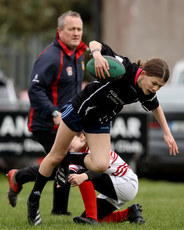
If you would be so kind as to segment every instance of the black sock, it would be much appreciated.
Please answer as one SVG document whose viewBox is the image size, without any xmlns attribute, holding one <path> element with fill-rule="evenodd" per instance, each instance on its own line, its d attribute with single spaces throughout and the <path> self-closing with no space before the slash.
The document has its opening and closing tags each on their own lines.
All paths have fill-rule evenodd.
<svg viewBox="0 0 184 230">
<path fill-rule="evenodd" d="M 40 174 L 38 170 L 38 172 L 37 177 L 32 191 L 30 195 L 30 197 L 35 196 L 35 194 L 39 194 L 37 193 L 41 194 L 43 189 L 45 186 L 50 177 L 46 177 Z"/>
<path fill-rule="evenodd" d="M 70 155 L 70 162 L 74 164 L 82 166 L 86 168 L 85 164 L 84 163 L 84 159 L 88 153 L 84 153 L 74 152 L 70 152 L 69 157 Z"/>
<path fill-rule="evenodd" d="M 19 186 L 30 181 L 35 181 L 38 173 L 39 166 L 31 166 L 33 167 L 28 167 L 18 170 L 18 171 L 15 176 L 16 182 L 17 182 Z"/>
<path fill-rule="evenodd" d="M 65 185 L 59 188 L 57 188 L 57 185 L 55 180 L 54 184 L 54 188 L 53 205 L 53 211 L 59 212 L 62 213 L 67 213 L 68 209 L 69 192 L 70 190 L 70 183 L 68 183 Z"/>
</svg>

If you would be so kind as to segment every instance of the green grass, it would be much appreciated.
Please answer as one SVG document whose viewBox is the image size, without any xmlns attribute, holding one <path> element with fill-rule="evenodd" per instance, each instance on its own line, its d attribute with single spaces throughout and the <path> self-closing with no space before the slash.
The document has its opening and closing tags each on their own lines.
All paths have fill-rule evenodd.
<svg viewBox="0 0 184 230">
<path fill-rule="evenodd" d="M 23 189 L 19 195 L 17 206 L 13 209 L 8 203 L 7 197 L 8 183 L 4 174 L 0 174 L 0 230 L 17 230 L 36 229 L 40 230 L 44 229 L 51 230 L 66 230 L 93 229 L 108 230 L 112 229 L 135 230 L 177 230 L 184 229 L 184 201 L 183 197 L 184 189 L 184 183 L 161 181 L 153 181 L 145 179 L 140 179 L 139 184 L 139 191 L 134 200 L 123 207 L 123 209 L 135 202 L 142 204 L 143 208 L 143 216 L 146 222 L 144 225 L 129 224 L 129 222 L 119 223 L 104 223 L 97 226 L 83 226 L 75 224 L 72 220 L 72 217 L 81 214 L 84 208 L 79 190 L 77 187 L 71 189 L 69 204 L 69 211 L 71 211 L 73 216 L 54 216 L 50 215 L 52 207 L 52 193 L 53 183 L 49 182 L 45 188 L 42 195 L 40 209 L 43 223 L 39 226 L 30 226 L 27 222 L 27 206 L 26 204 L 27 198 L 33 186 L 32 182 L 24 185 Z"/>
</svg>

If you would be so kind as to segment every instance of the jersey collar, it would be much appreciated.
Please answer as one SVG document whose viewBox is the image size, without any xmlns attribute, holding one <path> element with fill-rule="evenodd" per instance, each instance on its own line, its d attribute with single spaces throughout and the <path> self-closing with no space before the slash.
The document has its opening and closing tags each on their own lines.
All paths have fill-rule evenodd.
<svg viewBox="0 0 184 230">
<path fill-rule="evenodd" d="M 142 70 L 143 69 L 139 68 L 138 69 L 135 76 L 134 84 L 136 85 L 137 81 L 138 78 Z"/>
<path fill-rule="evenodd" d="M 72 51 L 63 43 L 61 41 L 59 38 L 59 34 L 57 32 L 56 37 L 57 41 L 62 48 L 68 56 L 72 56 L 74 52 L 76 51 L 76 54 L 79 50 L 83 50 L 81 51 L 84 52 L 86 50 L 87 46 L 82 40 L 79 45 L 77 47 L 75 51 Z"/>
</svg>

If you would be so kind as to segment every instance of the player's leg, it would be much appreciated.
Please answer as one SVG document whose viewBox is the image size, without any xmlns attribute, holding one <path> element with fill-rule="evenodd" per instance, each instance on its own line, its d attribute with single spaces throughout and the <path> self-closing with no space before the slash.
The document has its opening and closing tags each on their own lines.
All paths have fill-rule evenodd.
<svg viewBox="0 0 184 230">
<path fill-rule="evenodd" d="M 96 197 L 96 193 L 94 189 L 93 185 L 91 181 L 84 181 L 83 183 L 79 185 L 79 187 L 83 200 L 86 212 L 86 217 L 92 218 L 97 221 L 97 210 Z"/>
<path fill-rule="evenodd" d="M 84 212 L 83 216 L 75 216 L 73 219 L 74 222 L 78 224 L 83 224 L 98 225 L 97 218 L 97 211 L 96 194 L 93 185 L 91 181 L 84 181 L 83 183 L 79 185 L 79 187 L 83 200 L 85 208 L 85 212 Z"/>
<path fill-rule="evenodd" d="M 137 193 L 138 185 L 138 181 L 134 177 L 129 179 L 126 183 L 120 183 L 120 180 L 115 182 L 113 179 L 114 177 L 109 176 L 109 180 L 103 174 L 101 178 L 94 180 L 93 179 L 93 184 L 96 190 L 102 193 L 97 197 L 101 199 L 101 200 L 98 199 L 98 203 L 97 202 L 98 210 L 98 219 L 100 219 L 100 221 L 113 222 L 122 222 L 128 220 L 128 221 L 140 224 L 144 223 L 143 217 L 142 216 L 142 212 L 141 205 L 137 204 L 134 204 L 124 210 L 110 213 L 108 215 L 108 210 L 111 210 L 107 208 L 105 212 L 101 208 L 103 205 L 99 203 L 105 202 L 103 200 L 109 201 L 108 202 L 110 207 L 111 205 L 115 207 L 115 209 L 120 208 L 127 202 L 132 200 L 135 196 Z M 112 186 L 113 184 L 113 188 L 116 188 L 118 200 L 117 198 L 113 198 L 112 194 L 116 193 L 114 189 L 114 193 L 113 191 Z M 102 187 L 101 184 L 105 184 Z M 107 216 L 104 216 L 104 212 L 106 215 Z M 111 185 L 110 180 L 112 183 Z"/>
<path fill-rule="evenodd" d="M 102 222 L 119 222 L 130 221 L 130 223 L 142 224 L 146 223 L 145 222 L 142 216 L 142 206 L 136 203 L 128 207 L 123 210 L 118 211 L 114 211 L 116 208 L 106 200 L 97 198 L 98 221 L 101 223 Z M 112 209 L 112 213 L 111 211 Z"/>
<path fill-rule="evenodd" d="M 70 211 L 69 213 L 68 210 L 68 204 L 70 188 L 70 183 L 68 183 L 65 185 L 59 188 L 58 188 L 56 180 L 55 179 L 53 188 L 54 192 L 53 201 L 53 205 L 52 214 L 57 215 L 71 215 Z"/>
<path fill-rule="evenodd" d="M 94 188 L 99 192 L 103 192 L 101 193 L 109 195 L 112 199 L 116 200 L 117 198 L 117 196 L 112 182 L 108 174 L 101 174 L 101 176 L 97 178 L 93 178 L 92 181 Z M 100 206 L 97 210 L 98 220 L 99 218 L 99 216 L 102 218 L 108 215 L 113 211 L 116 210 L 116 207 L 115 207 L 104 199 L 103 198 L 103 202 L 99 204 L 97 202 L 97 207 L 100 205 L 103 205 L 103 212 Z M 89 218 L 89 217 L 87 213 L 87 207 L 88 209 L 91 208 L 87 206 L 86 210 L 81 216 L 77 216 L 73 219 L 75 223 L 78 223 L 95 225 L 98 224 Z M 106 198 L 107 198 L 107 196 L 103 196 Z M 83 181 L 82 185 L 84 183 Z M 99 199 L 100 198 L 96 199 L 99 200 Z M 102 217 L 101 217 L 102 215 L 104 216 Z"/>
<path fill-rule="evenodd" d="M 54 179 L 53 190 L 53 208 L 51 213 L 53 214 L 60 215 L 66 215 L 71 214 L 67 211 L 68 207 L 68 200 L 69 196 L 70 186 L 69 184 L 63 187 L 63 189 L 61 189 L 57 188 L 57 185 L 55 179 L 55 174 L 54 176 L 53 174 L 51 179 Z M 44 148 L 47 155 L 50 151 L 52 147 L 56 137 L 56 132 L 58 131 L 35 131 L 37 132 L 33 132 L 33 138 L 37 141 L 38 141 Z"/>
<path fill-rule="evenodd" d="M 127 220 L 128 218 L 128 208 L 125 209 L 125 210 L 113 212 L 116 210 L 116 207 L 114 206 L 105 199 L 97 198 L 97 205 L 98 219 L 100 223 L 103 222 L 122 222 Z"/>
<path fill-rule="evenodd" d="M 43 176 L 48 177 L 52 174 L 53 170 L 56 166 L 60 164 L 66 155 L 71 142 L 73 138 L 76 134 L 77 133 L 73 131 L 67 127 L 63 121 L 62 120 L 59 126 L 55 141 L 52 147 L 50 152 L 43 160 L 40 166 L 39 171 Z"/>
<path fill-rule="evenodd" d="M 8 194 L 9 203 L 10 203 L 12 207 L 15 207 L 16 206 L 18 194 L 19 194 L 22 188 L 23 184 L 24 184 L 30 181 L 35 181 L 38 171 L 39 166 L 30 166 L 32 167 L 27 167 L 17 170 L 18 169 L 13 169 L 8 172 L 9 189 Z M 44 131 L 34 131 L 33 134 L 33 139 L 42 145 L 44 149 L 46 154 L 48 154 L 54 142 L 56 134 L 56 132 Z"/>
<path fill-rule="evenodd" d="M 110 144 L 111 146 L 110 139 L 110 134 L 108 133 L 101 133 L 97 134 L 91 133 L 86 133 L 86 137 L 88 145 L 90 149 L 90 154 L 86 153 L 82 153 L 72 152 L 69 154 L 70 161 L 74 164 L 80 165 L 90 170 L 97 172 L 104 172 L 109 167 L 110 155 Z"/>
<path fill-rule="evenodd" d="M 110 156 L 110 149 L 111 145 L 110 140 L 110 134 L 108 133 L 97 133 L 99 134 L 91 133 L 86 133 L 86 137 L 88 145 L 90 150 L 90 154 L 87 155 L 84 159 L 84 163 L 87 169 L 97 172 L 102 172 L 106 171 L 109 166 Z"/>
<path fill-rule="evenodd" d="M 35 181 L 38 172 L 39 166 L 30 166 L 32 167 L 28 167 L 17 170 L 18 169 L 13 169 L 8 172 L 9 187 L 8 196 L 9 202 L 12 207 L 15 207 L 17 203 L 17 198 L 22 188 L 22 185 L 26 183 L 31 181 Z M 68 207 L 68 200 L 70 188 L 69 184 L 65 186 L 62 190 L 57 188 L 56 182 L 54 183 L 53 194 L 53 205 L 52 214 L 58 214 L 67 215 L 70 213 L 67 211 Z M 43 146 L 46 153 L 47 154 L 50 152 L 56 136 L 56 131 L 37 131 L 33 132 L 33 139 L 40 143 Z M 55 179 L 55 175 L 52 175 L 50 179 Z"/>
<path fill-rule="evenodd" d="M 10 170 L 7 175 L 8 177 L 9 185 L 8 196 L 9 204 L 13 207 L 15 207 L 17 203 L 17 199 L 18 195 L 22 189 L 24 183 L 26 183 L 29 181 L 35 181 L 39 166 L 33 166 L 31 167 L 27 167 L 19 170 L 15 169 Z"/>
<path fill-rule="evenodd" d="M 114 211 L 116 210 L 116 207 L 114 206 L 105 199 L 103 199 L 97 198 L 97 216 L 98 222 L 102 222 L 102 220 L 107 222 L 111 222 L 110 221 L 106 221 L 104 218 L 108 216 Z M 97 223 L 92 221 L 91 220 L 91 219 L 87 217 L 86 212 L 87 211 L 84 211 L 81 216 L 77 216 L 73 218 L 73 220 L 75 223 L 84 224 L 97 225 Z"/>
<path fill-rule="evenodd" d="M 117 196 L 116 191 L 114 187 L 114 185 L 109 175 L 107 174 L 102 174 L 100 177 L 92 179 L 93 187 L 94 185 L 95 190 L 112 199 L 116 200 L 118 199 Z"/>
<path fill-rule="evenodd" d="M 108 216 L 117 209 L 116 208 L 115 206 L 114 206 L 105 199 L 97 198 L 97 217 L 99 222 L 102 222 L 103 219 Z"/>
<path fill-rule="evenodd" d="M 70 143 L 75 135 L 77 133 L 72 131 L 67 127 L 63 121 L 61 121 L 56 137 L 54 144 L 49 154 L 45 157 L 40 166 L 38 174 L 32 191 L 28 199 L 28 222 L 33 225 L 36 225 L 41 223 L 41 219 L 39 211 L 39 201 L 41 193 L 44 187 L 52 173 L 54 169 L 63 159 L 67 153 Z"/>
<path fill-rule="evenodd" d="M 103 198 L 97 198 L 97 208 L 98 220 L 100 223 L 103 222 L 122 222 L 127 220 L 128 218 L 128 208 L 124 209 L 126 210 L 118 211 L 114 212 L 117 208 L 106 199 L 109 198 L 104 196 Z"/>
</svg>

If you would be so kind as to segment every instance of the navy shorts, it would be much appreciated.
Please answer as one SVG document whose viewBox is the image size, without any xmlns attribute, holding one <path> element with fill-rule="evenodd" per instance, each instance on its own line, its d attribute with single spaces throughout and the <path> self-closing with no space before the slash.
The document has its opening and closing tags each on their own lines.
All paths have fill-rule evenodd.
<svg viewBox="0 0 184 230">
<path fill-rule="evenodd" d="M 83 130 L 87 133 L 110 133 L 110 123 L 101 124 L 96 122 L 90 122 L 90 120 L 85 117 L 82 116 L 75 111 L 71 103 L 69 104 L 68 102 L 68 104 L 64 106 L 61 112 L 62 112 L 62 119 L 65 124 L 73 131 L 76 132 L 80 132 Z"/>
</svg>

